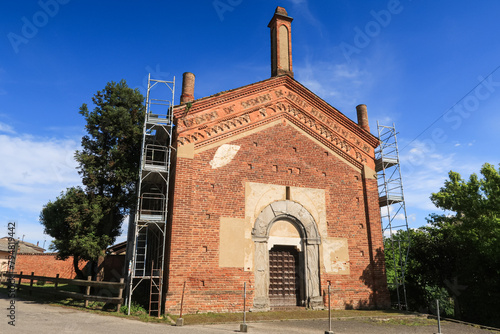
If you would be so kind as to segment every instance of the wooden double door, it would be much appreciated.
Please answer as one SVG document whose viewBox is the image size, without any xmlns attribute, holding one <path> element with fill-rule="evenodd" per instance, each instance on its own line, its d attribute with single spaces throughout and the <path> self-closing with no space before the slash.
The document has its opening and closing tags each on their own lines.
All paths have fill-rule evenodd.
<svg viewBox="0 0 500 334">
<path fill-rule="evenodd" d="M 275 245 L 269 252 L 269 272 L 270 276 L 269 295 L 271 306 L 272 307 L 300 306 L 302 298 L 303 282 L 301 282 L 301 269 L 302 267 L 300 254 L 295 246 L 281 246 Z"/>
</svg>

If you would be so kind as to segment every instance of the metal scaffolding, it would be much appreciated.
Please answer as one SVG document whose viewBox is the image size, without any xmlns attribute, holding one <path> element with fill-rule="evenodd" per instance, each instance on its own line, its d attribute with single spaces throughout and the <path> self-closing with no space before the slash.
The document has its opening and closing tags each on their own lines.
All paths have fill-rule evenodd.
<svg viewBox="0 0 500 334">
<path fill-rule="evenodd" d="M 149 74 L 146 101 L 146 109 L 143 133 L 140 170 L 137 203 L 133 225 L 134 233 L 129 236 L 128 244 L 132 246 L 132 259 L 129 265 L 128 314 L 130 315 L 131 301 L 134 291 L 143 281 L 149 281 L 149 315 L 155 314 L 160 318 L 162 302 L 163 275 L 165 262 L 164 258 L 167 233 L 167 218 L 173 126 L 173 111 L 175 87 L 175 77 L 170 81 L 151 79 Z M 164 99 L 153 99 L 153 95 Z"/>
<path fill-rule="evenodd" d="M 392 286 L 396 289 L 398 307 L 400 310 L 407 309 L 407 300 L 405 282 L 405 277 L 410 244 L 407 214 L 405 205 L 404 194 L 396 132 L 395 126 L 386 126 L 380 125 L 377 121 L 378 135 L 380 144 L 375 153 L 379 195 L 379 204 L 381 209 L 382 231 L 385 238 L 390 238 L 389 246 L 384 250 L 392 253 L 395 278 Z"/>
</svg>

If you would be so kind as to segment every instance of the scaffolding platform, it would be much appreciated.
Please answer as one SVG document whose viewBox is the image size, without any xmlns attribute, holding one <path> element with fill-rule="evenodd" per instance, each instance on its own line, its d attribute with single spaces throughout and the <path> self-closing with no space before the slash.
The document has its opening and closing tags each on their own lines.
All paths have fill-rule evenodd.
<svg viewBox="0 0 500 334">
<path fill-rule="evenodd" d="M 380 196 L 379 199 L 379 203 L 380 207 L 383 207 L 391 205 L 402 202 L 404 199 L 402 195 L 387 195 L 383 196 Z"/>
<path fill-rule="evenodd" d="M 379 172 L 383 170 L 383 169 L 387 169 L 396 165 L 400 163 L 399 162 L 398 158 L 390 157 L 382 157 L 384 158 L 380 158 L 375 161 L 376 165 L 376 172 Z"/>
<path fill-rule="evenodd" d="M 377 121 L 378 135 L 380 144 L 375 153 L 379 195 L 379 205 L 381 209 L 382 230 L 384 238 L 389 238 L 389 243 L 385 250 L 387 252 L 392 252 L 394 271 L 394 282 L 387 282 L 394 287 L 397 293 L 397 301 L 399 310 L 408 309 L 406 291 L 405 280 L 407 261 L 410 247 L 410 243 L 407 214 L 406 210 L 398 147 L 395 126 L 386 126 L 380 125 Z M 406 233 L 398 233 L 398 231 L 403 231 Z"/>
<path fill-rule="evenodd" d="M 143 281 L 149 281 L 149 315 L 161 316 L 162 307 L 164 259 L 166 245 L 167 231 L 168 202 L 173 128 L 173 110 L 175 87 L 175 78 L 171 81 L 152 79 L 149 75 L 146 102 L 146 109 L 143 130 L 143 134 L 139 180 L 137 188 L 137 201 L 133 224 L 133 235 L 129 235 L 128 244 L 131 250 L 131 258 L 129 266 L 128 289 L 127 301 L 129 314 L 134 291 Z M 155 95 L 162 97 L 161 99 L 152 99 L 153 88 L 155 88 Z"/>
</svg>

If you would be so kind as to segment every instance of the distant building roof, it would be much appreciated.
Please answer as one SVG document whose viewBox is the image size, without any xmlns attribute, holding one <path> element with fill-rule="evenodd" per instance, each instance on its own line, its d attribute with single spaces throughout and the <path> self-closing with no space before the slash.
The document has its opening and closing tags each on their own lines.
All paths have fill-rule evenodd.
<svg viewBox="0 0 500 334">
<path fill-rule="evenodd" d="M 106 249 L 106 253 L 112 255 L 122 255 L 126 253 L 127 241 L 123 241 L 125 242 L 118 243 L 109 247 Z"/>
<path fill-rule="evenodd" d="M 15 241 L 19 241 L 19 245 L 18 254 L 29 253 L 42 253 L 46 250 L 43 248 L 31 243 L 22 241 L 21 240 L 17 240 Z M 0 251 L 3 251 L 10 252 L 10 249 L 8 248 L 9 244 L 9 237 L 2 237 L 4 238 L 0 238 Z"/>
</svg>

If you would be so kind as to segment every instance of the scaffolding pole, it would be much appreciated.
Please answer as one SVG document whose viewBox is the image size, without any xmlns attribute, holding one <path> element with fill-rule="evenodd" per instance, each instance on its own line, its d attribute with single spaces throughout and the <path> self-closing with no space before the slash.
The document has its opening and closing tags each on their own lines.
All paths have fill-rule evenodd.
<svg viewBox="0 0 500 334">
<path fill-rule="evenodd" d="M 143 134 L 139 178 L 137 186 L 137 201 L 133 224 L 133 235 L 129 235 L 128 245 L 133 250 L 128 272 L 128 314 L 130 315 L 131 304 L 134 291 L 143 281 L 149 281 L 149 316 L 155 314 L 160 318 L 162 307 L 163 277 L 165 262 L 164 256 L 165 252 L 167 233 L 168 202 L 173 128 L 173 111 L 175 88 L 175 77 L 170 81 L 152 79 L 149 74 L 145 106 L 146 110 L 143 128 Z"/>
<path fill-rule="evenodd" d="M 408 226 L 408 219 L 406 210 L 398 146 L 395 126 L 386 126 L 380 125 L 377 121 L 378 135 L 380 144 L 375 153 L 379 195 L 379 204 L 381 209 L 382 231 L 384 238 L 389 238 L 389 249 L 384 250 L 387 252 L 392 252 L 394 271 L 394 281 L 389 283 L 395 288 L 397 297 L 397 305 L 399 310 L 408 309 L 405 281 L 406 270 L 410 246 L 410 238 Z M 399 234 L 398 231 L 404 231 Z"/>
</svg>

